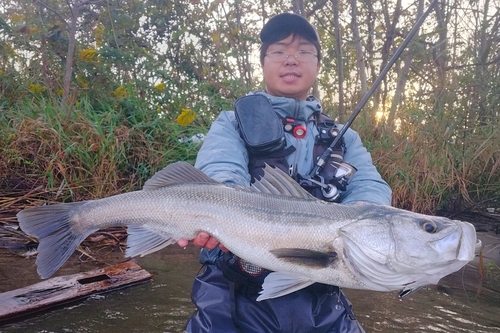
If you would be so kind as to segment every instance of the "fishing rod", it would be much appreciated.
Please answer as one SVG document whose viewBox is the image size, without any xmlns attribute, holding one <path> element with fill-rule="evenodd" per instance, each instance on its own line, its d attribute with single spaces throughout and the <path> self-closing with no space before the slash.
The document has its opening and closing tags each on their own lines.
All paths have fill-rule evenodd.
<svg viewBox="0 0 500 333">
<path fill-rule="evenodd" d="M 417 21 L 407 36 L 378 76 L 369 90 L 356 107 L 353 113 L 336 136 L 332 142 L 319 158 L 314 168 L 308 175 L 302 178 L 309 179 L 317 176 L 328 160 L 335 146 L 341 139 L 345 133 L 349 128 L 362 109 L 378 87 L 381 82 L 385 77 L 390 69 L 399 57 L 415 35 L 426 18 L 436 5 L 439 0 L 433 0 L 427 9 Z"/>
</svg>

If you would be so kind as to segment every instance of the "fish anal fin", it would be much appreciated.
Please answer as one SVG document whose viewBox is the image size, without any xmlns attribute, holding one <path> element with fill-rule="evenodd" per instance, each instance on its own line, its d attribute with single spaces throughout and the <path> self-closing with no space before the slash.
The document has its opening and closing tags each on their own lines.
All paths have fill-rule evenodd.
<svg viewBox="0 0 500 333">
<path fill-rule="evenodd" d="M 219 182 L 215 181 L 193 166 L 186 162 L 179 161 L 168 165 L 154 174 L 144 185 L 143 190 L 152 190 L 172 185 L 191 183 L 212 183 L 219 184 Z"/>
<path fill-rule="evenodd" d="M 265 278 L 260 295 L 256 300 L 259 301 L 280 297 L 302 289 L 307 287 L 315 282 L 307 278 L 287 273 L 277 272 L 272 272 Z"/>
<path fill-rule="evenodd" d="M 157 251 L 165 247 L 177 242 L 177 240 L 173 238 L 163 236 L 142 226 L 129 226 L 128 229 L 127 247 L 125 255 L 128 257 L 143 256 Z"/>
<path fill-rule="evenodd" d="M 323 268 L 331 266 L 337 260 L 338 256 L 336 252 L 325 252 L 306 249 L 296 248 L 280 248 L 269 251 L 278 258 L 279 258 L 292 263 L 307 266 L 313 268 Z"/>
</svg>

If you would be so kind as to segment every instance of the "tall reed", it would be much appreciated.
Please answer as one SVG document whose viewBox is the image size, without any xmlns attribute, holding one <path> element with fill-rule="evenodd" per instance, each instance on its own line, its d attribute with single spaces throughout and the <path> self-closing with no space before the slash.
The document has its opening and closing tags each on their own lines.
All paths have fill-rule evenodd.
<svg viewBox="0 0 500 333">
<path fill-rule="evenodd" d="M 429 121 L 422 123 L 403 123 L 397 132 L 362 124 L 357 124 L 361 135 L 371 151 L 375 163 L 378 167 L 384 179 L 388 181 L 393 190 L 393 205 L 414 211 L 434 214 L 439 208 L 455 211 L 472 208 L 484 200 L 500 198 L 500 122 L 484 125 L 478 125 L 473 128 L 459 128 L 451 129 L 449 125 L 435 121 Z"/>
<path fill-rule="evenodd" d="M 35 188 L 41 186 L 52 194 L 52 200 L 78 200 L 102 197 L 139 188 L 155 171 L 176 160 L 183 160 L 193 162 L 198 148 L 195 144 L 179 143 L 179 137 L 204 131 L 204 127 L 196 123 L 184 128 L 170 119 L 159 117 L 157 112 L 131 100 L 125 105 L 101 103 L 97 109 L 86 99 L 80 99 L 72 112 L 68 121 L 64 120 L 68 111 L 56 107 L 57 103 L 42 98 L 35 101 L 27 100 L 16 107 L 5 111 L 0 119 L 2 129 L 0 171 L 0 179 L 11 178 L 9 187 Z"/>
</svg>

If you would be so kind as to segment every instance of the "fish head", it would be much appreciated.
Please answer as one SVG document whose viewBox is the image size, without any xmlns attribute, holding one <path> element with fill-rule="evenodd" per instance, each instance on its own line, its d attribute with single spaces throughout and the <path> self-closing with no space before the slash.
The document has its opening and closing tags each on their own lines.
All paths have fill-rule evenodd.
<svg viewBox="0 0 500 333">
<path fill-rule="evenodd" d="M 347 225 L 341 228 L 340 233 L 344 243 L 344 252 L 347 265 L 351 270 L 368 289 L 386 291 L 401 289 L 414 289 L 431 284 L 436 284 L 441 278 L 458 270 L 474 258 L 479 245 L 477 241 L 475 228 L 471 223 L 448 219 L 443 217 L 430 216 L 395 209 L 366 216 L 356 222 Z"/>
</svg>

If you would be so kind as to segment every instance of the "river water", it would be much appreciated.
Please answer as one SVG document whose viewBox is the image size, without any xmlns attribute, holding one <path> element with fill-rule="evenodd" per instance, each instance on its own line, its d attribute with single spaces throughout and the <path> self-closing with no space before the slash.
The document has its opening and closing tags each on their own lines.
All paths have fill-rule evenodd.
<svg viewBox="0 0 500 333">
<path fill-rule="evenodd" d="M 74 304 L 59 308 L 22 320 L 0 326 L 0 333 L 64 333 L 68 332 L 83 333 L 105 332 L 110 333 L 143 332 L 183 332 L 185 322 L 194 309 L 190 299 L 191 282 L 201 266 L 197 263 L 198 250 L 190 246 L 184 250 L 173 246 L 137 260 L 139 265 L 154 275 L 153 281 L 101 295 L 94 296 Z M 402 300 L 398 299 L 396 293 L 387 293 L 353 290 L 344 290 L 353 305 L 354 311 L 366 332 L 392 332 L 396 333 L 411 332 L 477 332 L 500 333 L 500 278 L 496 271 L 490 272 L 491 281 L 488 286 L 479 284 L 477 267 L 468 264 L 466 268 L 441 280 L 439 285 L 422 289 Z M 40 281 L 36 275 L 33 258 L 22 258 L 2 248 L 0 254 L 0 292 L 28 285 Z M 75 256 L 58 272 L 58 276 L 96 268 L 96 262 L 82 264 Z M 123 255 L 119 253 L 105 259 L 110 262 L 123 260 Z"/>
</svg>

